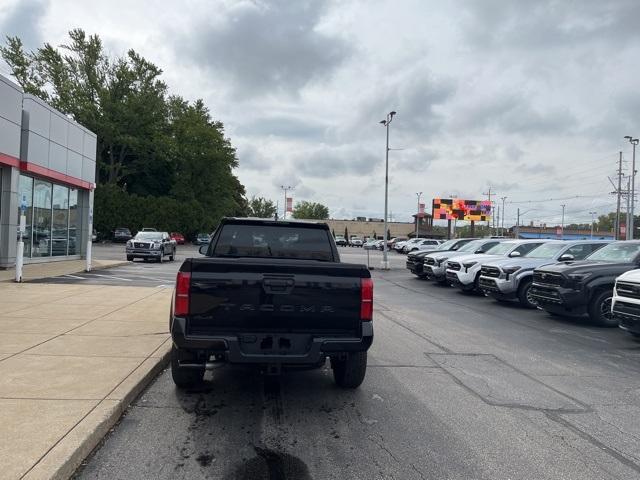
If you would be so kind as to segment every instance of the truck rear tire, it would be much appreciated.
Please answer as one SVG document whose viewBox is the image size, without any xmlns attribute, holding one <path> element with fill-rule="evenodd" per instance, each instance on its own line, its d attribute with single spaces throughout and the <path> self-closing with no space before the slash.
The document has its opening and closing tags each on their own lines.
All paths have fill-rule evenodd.
<svg viewBox="0 0 640 480">
<path fill-rule="evenodd" d="M 613 290 L 604 290 L 596 293 L 591 300 L 589 306 L 588 313 L 591 320 L 594 324 L 605 327 L 614 327 L 618 326 L 618 320 L 613 315 L 611 311 L 611 305 L 613 294 Z"/>
<path fill-rule="evenodd" d="M 349 354 L 345 360 L 331 359 L 331 363 L 333 371 L 334 379 L 337 385 L 343 388 L 355 389 L 361 385 L 365 377 L 367 364 L 367 352 L 354 352 Z"/>
<path fill-rule="evenodd" d="M 180 389 L 191 389 L 196 387 L 202 383 L 205 371 L 205 369 L 180 367 L 178 360 L 178 352 L 176 347 L 172 345 L 171 356 L 171 371 L 174 384 Z"/>
</svg>

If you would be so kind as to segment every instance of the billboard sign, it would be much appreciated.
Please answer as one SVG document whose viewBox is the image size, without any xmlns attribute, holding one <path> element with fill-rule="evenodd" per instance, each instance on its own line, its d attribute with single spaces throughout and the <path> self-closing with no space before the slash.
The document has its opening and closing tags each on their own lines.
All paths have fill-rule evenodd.
<svg viewBox="0 0 640 480">
<path fill-rule="evenodd" d="M 491 203 L 487 200 L 468 200 L 456 198 L 434 198 L 432 205 L 433 220 L 464 220 L 478 222 L 490 221 L 491 217 Z"/>
<path fill-rule="evenodd" d="M 287 197 L 286 200 L 286 211 L 288 212 L 292 212 L 293 210 L 293 198 L 291 197 Z"/>
</svg>

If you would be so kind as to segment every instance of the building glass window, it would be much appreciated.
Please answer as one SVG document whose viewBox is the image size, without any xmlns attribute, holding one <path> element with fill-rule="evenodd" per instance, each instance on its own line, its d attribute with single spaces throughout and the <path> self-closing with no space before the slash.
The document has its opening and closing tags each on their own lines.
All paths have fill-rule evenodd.
<svg viewBox="0 0 640 480">
<path fill-rule="evenodd" d="M 78 190 L 72 189 L 69 192 L 69 221 L 68 225 L 69 233 L 68 255 L 74 255 L 79 254 L 80 236 L 80 212 L 78 206 Z"/>
<path fill-rule="evenodd" d="M 52 205 L 53 209 L 52 218 L 52 256 L 67 256 L 68 234 L 69 210 L 69 188 L 53 184 L 53 200 Z"/>
<path fill-rule="evenodd" d="M 51 255 L 52 200 L 52 183 L 36 180 L 34 182 L 33 219 L 32 257 L 46 257 Z"/>
<path fill-rule="evenodd" d="M 33 206 L 33 178 L 20 174 L 19 179 L 18 193 L 19 197 L 18 206 L 18 214 L 17 221 L 19 225 L 21 212 L 20 210 L 23 200 L 26 205 L 25 215 L 26 219 L 26 230 L 23 236 L 24 246 L 24 257 L 31 257 L 31 245 Z"/>
</svg>

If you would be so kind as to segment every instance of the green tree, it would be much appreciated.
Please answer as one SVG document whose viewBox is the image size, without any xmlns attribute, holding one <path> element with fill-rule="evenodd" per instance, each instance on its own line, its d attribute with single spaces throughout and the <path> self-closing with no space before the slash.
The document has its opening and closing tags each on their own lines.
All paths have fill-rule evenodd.
<svg viewBox="0 0 640 480">
<path fill-rule="evenodd" d="M 122 57 L 108 57 L 98 35 L 87 36 L 82 29 L 69 31 L 69 44 L 55 48 L 47 43 L 35 51 L 26 52 L 19 37 L 8 37 L 6 46 L 0 48 L 0 54 L 25 92 L 38 96 L 97 134 L 97 178 L 95 223 L 108 232 L 119 225 L 135 228 L 139 225 L 175 225 L 170 229 L 186 232 L 211 231 L 223 215 L 245 216 L 248 208 L 244 187 L 232 171 L 238 164 L 235 150 L 224 134 L 223 124 L 213 119 L 201 99 L 191 103 L 178 96 L 169 96 L 167 86 L 161 79 L 162 70 L 131 49 Z M 126 223 L 113 215 L 109 209 L 119 205 L 117 215 L 127 219 Z M 172 215 L 182 215 L 181 219 L 171 223 Z M 157 212 L 151 217 L 148 209 L 153 207 Z M 103 220 L 110 219 L 108 226 Z"/>
<path fill-rule="evenodd" d="M 344 234 L 344 238 L 347 240 L 349 240 L 348 230 L 346 226 L 345 227 Z"/>
<path fill-rule="evenodd" d="M 329 218 L 329 209 L 325 206 L 319 203 L 304 201 L 297 203 L 293 211 L 293 218 L 300 219 L 312 219 L 323 220 Z"/>
<path fill-rule="evenodd" d="M 272 218 L 276 215 L 277 211 L 276 206 L 274 202 L 263 197 L 257 197 L 253 196 L 248 203 L 248 215 L 253 217 L 264 218 Z"/>
</svg>

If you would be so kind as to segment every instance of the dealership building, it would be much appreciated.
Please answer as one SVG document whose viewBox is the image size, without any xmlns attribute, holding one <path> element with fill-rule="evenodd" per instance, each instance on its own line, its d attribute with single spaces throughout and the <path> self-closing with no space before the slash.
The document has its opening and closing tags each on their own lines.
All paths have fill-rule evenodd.
<svg viewBox="0 0 640 480">
<path fill-rule="evenodd" d="M 87 245 L 91 238 L 91 228 L 95 182 L 97 136 L 38 98 L 22 92 L 21 88 L 8 79 L 0 75 L 0 269 L 15 267 L 18 238 L 22 234 L 24 245 L 24 264 L 85 258 Z M 25 232 L 19 232 L 19 222 L 21 211 L 26 216 Z"/>
</svg>

